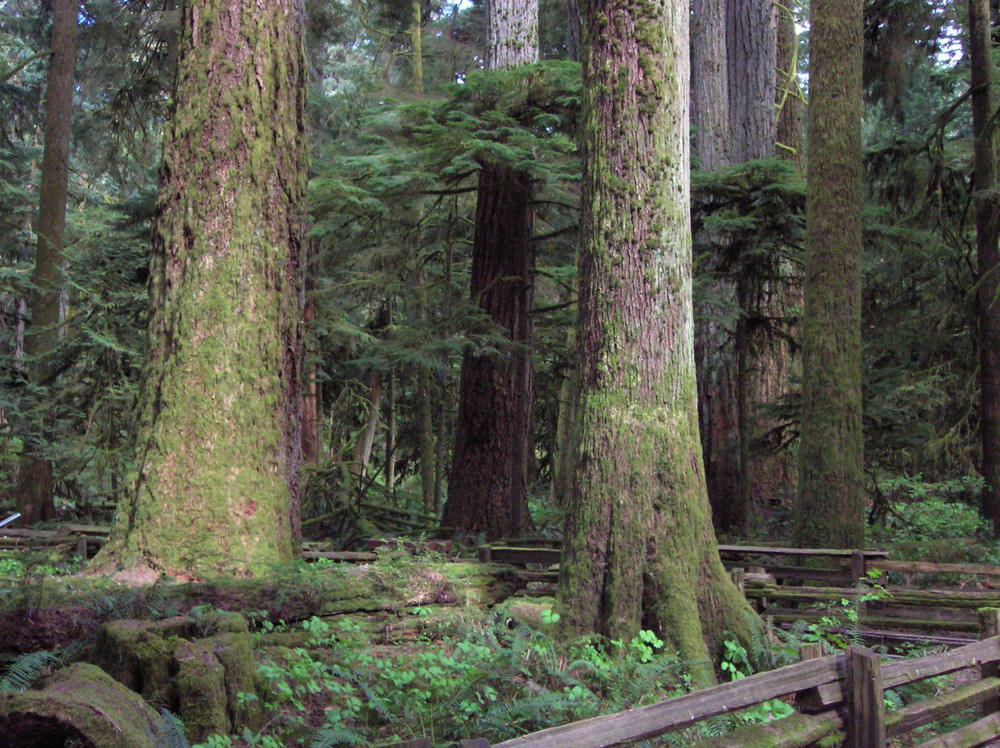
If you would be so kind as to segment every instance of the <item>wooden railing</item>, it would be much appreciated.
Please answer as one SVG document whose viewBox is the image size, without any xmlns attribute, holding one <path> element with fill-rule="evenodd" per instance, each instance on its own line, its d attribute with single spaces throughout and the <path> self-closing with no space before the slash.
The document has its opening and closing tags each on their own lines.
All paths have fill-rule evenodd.
<svg viewBox="0 0 1000 748">
<path fill-rule="evenodd" d="M 947 652 L 918 659 L 897 660 L 884 665 L 872 651 L 854 646 L 839 654 L 813 659 L 657 703 L 547 729 L 498 744 L 494 748 L 603 748 L 648 739 L 692 726 L 711 717 L 748 708 L 778 697 L 795 704 L 796 714 L 765 724 L 748 726 L 717 738 L 691 743 L 702 748 L 752 748 L 763 745 L 797 748 L 825 739 L 824 745 L 845 745 L 854 748 L 884 748 L 887 740 L 978 705 L 985 716 L 977 721 L 922 744 L 922 748 L 978 745 L 1000 736 L 1000 636 L 1000 609 L 985 609 L 981 612 L 982 626 L 988 638 Z M 886 690 L 966 669 L 976 670 L 974 681 L 886 714 L 884 694 Z M 489 746 L 483 739 L 476 739 L 475 745 Z"/>
</svg>

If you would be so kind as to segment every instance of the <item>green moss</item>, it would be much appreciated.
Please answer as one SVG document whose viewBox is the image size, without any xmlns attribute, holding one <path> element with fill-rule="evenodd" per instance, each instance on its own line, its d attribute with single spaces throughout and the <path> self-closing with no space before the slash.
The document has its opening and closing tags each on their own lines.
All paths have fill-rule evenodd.
<svg viewBox="0 0 1000 748">
<path fill-rule="evenodd" d="M 46 680 L 42 690 L 30 690 L 23 693 L 4 692 L 0 697 L 0 738 L 10 739 L 5 744 L 16 745 L 30 734 L 19 730 L 31 718 L 43 719 L 48 726 L 58 726 L 64 738 L 82 738 L 101 748 L 156 748 L 158 742 L 155 736 L 160 722 L 159 717 L 139 696 L 116 681 L 96 666 L 85 663 L 77 663 L 56 673 Z"/>
<path fill-rule="evenodd" d="M 233 729 L 227 708 L 226 672 L 224 666 L 215 655 L 209 639 L 192 642 L 181 642 L 175 654 L 177 670 L 175 681 L 178 705 L 178 715 L 185 725 L 189 738 L 195 742 L 201 742 L 214 734 L 229 735 Z"/>
</svg>

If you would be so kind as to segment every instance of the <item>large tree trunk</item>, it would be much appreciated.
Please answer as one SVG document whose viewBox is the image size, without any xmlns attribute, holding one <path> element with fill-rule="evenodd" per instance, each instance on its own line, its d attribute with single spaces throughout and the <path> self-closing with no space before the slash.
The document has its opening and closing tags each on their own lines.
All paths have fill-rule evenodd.
<svg viewBox="0 0 1000 748">
<path fill-rule="evenodd" d="M 994 124 L 990 122 L 994 109 L 992 86 L 991 24 L 989 0 L 969 0 L 969 32 L 974 142 L 974 186 L 976 198 L 977 275 L 976 304 L 978 327 L 980 402 L 980 423 L 982 454 L 981 468 L 985 483 L 983 492 L 985 516 L 991 521 L 995 538 L 1000 536 L 1000 304 L 997 299 L 1000 292 L 1000 252 L 998 248 L 998 220 L 1000 216 L 1000 204 L 996 195 L 996 156 Z"/>
<path fill-rule="evenodd" d="M 489 165 L 481 170 L 473 253 L 472 296 L 506 332 L 511 344 L 499 352 L 466 351 L 463 360 L 453 462 L 441 524 L 461 533 L 481 533 L 493 539 L 520 534 L 530 526 L 527 504 L 527 455 L 531 400 L 530 335 L 529 313 L 532 300 L 533 228 L 531 201 L 533 193 L 530 176 L 505 166 Z"/>
<path fill-rule="evenodd" d="M 679 0 L 631 1 L 588 0 L 584 5 L 584 185 L 580 291 L 578 448 L 559 584 L 560 609 L 570 630 L 629 640 L 643 627 L 653 627 L 687 662 L 704 662 L 724 631 L 746 632 L 748 605 L 724 572 L 718 553 L 707 500 L 698 427 L 693 347 L 688 159 L 688 4 Z"/>
<path fill-rule="evenodd" d="M 150 350 L 139 403 L 139 440 L 133 491 L 118 511 L 111 542 L 99 557 L 99 565 L 138 565 L 179 576 L 204 577 L 218 573 L 253 574 L 297 556 L 301 394 L 303 197 L 305 193 L 303 11 L 300 0 L 277 0 L 252 6 L 235 0 L 192 0 L 184 6 L 174 116 L 166 133 L 151 273 Z"/>
<path fill-rule="evenodd" d="M 479 180 L 470 295 L 506 334 L 511 344 L 497 354 L 466 352 L 463 359 L 453 459 L 442 523 L 457 533 L 480 533 L 495 538 L 520 534 L 531 525 L 527 504 L 527 463 L 531 407 L 531 328 L 529 314 L 533 296 L 533 187 L 530 175 L 503 164 L 482 164 Z M 491 0 L 487 4 L 487 68 L 508 69 L 538 60 L 537 0 Z"/>
<path fill-rule="evenodd" d="M 73 111 L 72 105 L 77 43 L 78 5 L 72 0 L 54 0 L 50 45 L 52 49 L 47 76 L 44 134 L 35 261 L 30 302 L 31 325 L 25 338 L 25 353 L 29 361 L 29 374 L 34 384 L 50 383 L 50 362 L 48 358 L 59 345 L 61 279 Z M 48 429 L 44 423 L 35 423 L 24 439 L 25 450 L 20 462 L 15 493 L 17 510 L 25 523 L 44 521 L 55 517 L 53 465 L 44 452 Z"/>
<path fill-rule="evenodd" d="M 794 538 L 801 546 L 862 547 L 864 540 L 863 442 L 861 416 L 860 315 L 861 197 L 861 73 L 862 3 L 858 0 L 813 0 L 811 7 L 811 34 L 806 258 L 805 263 L 805 303 L 802 324 L 803 362 L 803 401 L 800 452 L 800 480 Z"/>
</svg>

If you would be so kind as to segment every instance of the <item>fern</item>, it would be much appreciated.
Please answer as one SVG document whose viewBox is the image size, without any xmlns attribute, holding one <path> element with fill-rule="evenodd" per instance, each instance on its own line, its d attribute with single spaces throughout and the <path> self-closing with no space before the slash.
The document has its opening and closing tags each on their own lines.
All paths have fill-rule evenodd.
<svg viewBox="0 0 1000 748">
<path fill-rule="evenodd" d="M 361 733 L 341 725 L 327 725 L 319 730 L 310 744 L 310 748 L 331 748 L 332 746 L 351 745 L 363 745 L 369 742 Z"/>
<path fill-rule="evenodd" d="M 159 748 L 191 748 L 190 744 L 186 737 L 184 724 L 178 716 L 166 709 L 161 709 L 161 723 L 156 736 L 156 743 Z"/>
<path fill-rule="evenodd" d="M 0 691 L 24 691 L 30 689 L 39 679 L 61 666 L 63 662 L 58 652 L 41 651 L 22 654 L 14 659 L 6 668 L 3 676 L 0 680 Z"/>
</svg>

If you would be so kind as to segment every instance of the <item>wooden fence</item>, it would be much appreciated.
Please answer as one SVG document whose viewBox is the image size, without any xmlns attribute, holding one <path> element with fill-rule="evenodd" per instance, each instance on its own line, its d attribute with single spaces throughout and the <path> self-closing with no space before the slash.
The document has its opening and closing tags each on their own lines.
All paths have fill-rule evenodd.
<svg viewBox="0 0 1000 748">
<path fill-rule="evenodd" d="M 493 748 L 604 748 L 649 739 L 692 726 L 711 717 L 745 709 L 779 697 L 795 705 L 796 714 L 765 724 L 751 725 L 716 738 L 690 743 L 701 748 L 756 748 L 763 745 L 790 748 L 811 745 L 823 739 L 823 746 L 843 745 L 852 748 L 885 748 L 887 740 L 976 706 L 984 716 L 945 735 L 940 735 L 920 744 L 920 748 L 951 748 L 979 745 L 1000 736 L 1000 636 L 1000 609 L 984 609 L 981 615 L 985 639 L 938 655 L 881 663 L 879 657 L 863 647 L 851 647 L 837 655 L 808 659 L 799 663 L 646 706 L 547 729 L 497 744 Z M 970 668 L 975 673 L 967 682 L 937 695 L 886 714 L 884 691 Z M 463 742 L 469 746 L 490 746 L 484 739 Z"/>
</svg>

